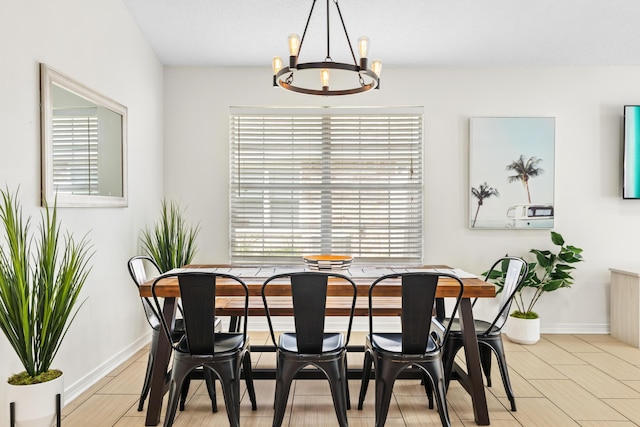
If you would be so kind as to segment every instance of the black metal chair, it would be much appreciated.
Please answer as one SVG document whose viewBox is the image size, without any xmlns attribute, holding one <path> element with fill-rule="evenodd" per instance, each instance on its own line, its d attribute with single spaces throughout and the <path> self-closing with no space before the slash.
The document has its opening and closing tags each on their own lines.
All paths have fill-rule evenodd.
<svg viewBox="0 0 640 427">
<path fill-rule="evenodd" d="M 347 379 L 347 352 L 346 347 L 349 341 L 353 319 L 357 290 L 355 283 L 347 277 L 340 274 L 326 272 L 299 272 L 272 276 L 263 283 L 262 296 L 271 337 L 277 352 L 277 366 L 273 426 L 278 427 L 282 424 L 292 381 L 299 371 L 309 365 L 317 367 L 328 379 L 333 398 L 335 410 L 340 427 L 348 426 L 346 410 L 350 408 Z M 295 332 L 280 333 L 279 341 L 276 339 L 270 315 L 268 285 L 275 280 L 287 279 L 291 287 Z M 345 335 L 341 332 L 325 332 L 325 325 L 327 290 L 329 279 L 334 283 L 342 283 L 345 287 L 345 294 L 351 296 L 351 308 Z"/>
<path fill-rule="evenodd" d="M 145 312 L 146 318 L 152 330 L 152 338 L 150 346 L 145 377 L 141 393 L 137 410 L 142 411 L 150 389 L 151 375 L 155 360 L 154 356 L 156 353 L 160 328 L 160 316 L 154 307 L 150 298 L 141 298 L 142 305 Z M 133 256 L 127 263 L 129 272 L 137 288 L 147 281 L 147 268 L 153 271 L 155 277 L 162 273 L 156 262 L 150 256 Z M 174 328 L 171 334 L 172 342 L 177 342 L 184 336 L 184 326 L 183 319 L 179 318 L 175 322 Z M 184 407 L 189 387 L 189 378 L 185 383 L 182 390 L 180 404 L 180 410 L 184 410 Z M 208 389 L 212 392 L 212 405 L 215 413 L 217 409 L 215 394 L 215 389 L 211 384 Z"/>
<path fill-rule="evenodd" d="M 248 299 L 249 295 L 247 285 L 240 279 L 229 274 L 206 272 L 183 272 L 165 274 L 155 279 L 151 289 L 156 310 L 161 313 L 161 304 L 156 292 L 156 287 L 160 281 L 174 277 L 178 279 L 183 308 L 185 335 L 176 343 L 172 343 L 174 354 L 169 387 L 169 399 L 164 423 L 165 427 L 171 426 L 174 420 L 179 397 L 179 391 L 191 372 L 201 366 L 205 372 L 213 372 L 221 382 L 228 419 L 231 426 L 239 427 L 240 405 L 240 388 L 241 368 L 244 372 L 253 411 L 257 408 L 251 370 L 251 363 L 247 330 Z M 234 333 L 215 332 L 215 309 L 216 281 L 220 278 L 232 281 L 244 290 L 245 300 L 244 317 L 245 321 L 242 332 Z M 160 317 L 162 326 L 168 338 L 171 338 L 171 331 L 164 317 Z"/>
<path fill-rule="evenodd" d="M 455 281 L 460 285 L 453 310 L 456 314 L 461 299 L 464 287 L 460 279 L 450 274 L 426 272 L 388 274 L 375 280 L 371 285 L 368 292 L 369 314 L 369 333 L 366 338 L 362 383 L 359 398 L 358 409 L 361 410 L 368 386 L 372 362 L 374 363 L 376 388 L 375 401 L 375 427 L 383 427 L 386 421 L 395 380 L 402 371 L 412 366 L 422 370 L 426 390 L 434 389 L 441 421 L 443 426 L 450 426 L 446 397 L 445 377 L 442 356 L 442 345 L 447 339 L 449 328 L 442 329 L 436 328 L 437 324 L 432 322 L 432 313 L 435 308 L 436 292 L 439 279 L 446 278 Z M 401 320 L 401 332 L 374 332 L 373 301 L 375 297 L 375 288 L 381 282 L 399 279 L 402 287 L 401 294 L 402 315 Z"/>
<path fill-rule="evenodd" d="M 491 387 L 491 357 L 493 352 L 496 356 L 500 372 L 507 396 L 510 402 L 512 411 L 516 411 L 515 399 L 510 382 L 501 333 L 502 328 L 507 320 L 512 302 L 528 273 L 528 264 L 519 257 L 506 256 L 496 261 L 486 273 L 485 281 L 496 280 L 503 284 L 496 316 L 492 321 L 486 321 L 475 319 L 474 323 L 480 352 L 481 365 L 486 377 L 488 387 Z M 459 320 L 453 316 L 454 320 L 447 319 L 442 323 L 450 327 L 450 333 L 444 347 L 445 372 L 448 386 L 453 374 L 454 360 L 459 349 L 463 347 L 462 334 Z M 475 309 L 476 298 L 472 303 Z"/>
</svg>

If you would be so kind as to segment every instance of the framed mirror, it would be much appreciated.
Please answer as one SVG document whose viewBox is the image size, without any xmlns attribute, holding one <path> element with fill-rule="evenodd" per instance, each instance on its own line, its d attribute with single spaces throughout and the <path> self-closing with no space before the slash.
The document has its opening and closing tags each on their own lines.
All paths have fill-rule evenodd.
<svg viewBox="0 0 640 427">
<path fill-rule="evenodd" d="M 52 206 L 56 198 L 58 207 L 127 207 L 127 107 L 93 90 L 44 64 L 41 64 L 41 125 L 42 147 L 42 200 Z"/>
</svg>

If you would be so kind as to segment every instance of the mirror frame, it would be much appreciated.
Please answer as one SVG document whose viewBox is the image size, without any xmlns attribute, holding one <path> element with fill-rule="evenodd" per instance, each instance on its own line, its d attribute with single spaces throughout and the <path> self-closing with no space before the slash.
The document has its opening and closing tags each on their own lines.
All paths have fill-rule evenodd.
<svg viewBox="0 0 640 427">
<path fill-rule="evenodd" d="M 55 200 L 58 207 L 128 207 L 127 138 L 127 118 L 128 112 L 127 107 L 93 90 L 41 62 L 40 67 L 41 121 L 41 131 L 42 169 L 41 173 L 42 183 L 42 204 L 47 203 L 52 206 Z M 111 110 L 121 117 L 122 187 L 122 196 L 82 195 L 61 193 L 57 194 L 53 186 L 53 93 L 52 88 L 54 84 L 80 97 L 87 99 L 98 106 Z"/>
</svg>

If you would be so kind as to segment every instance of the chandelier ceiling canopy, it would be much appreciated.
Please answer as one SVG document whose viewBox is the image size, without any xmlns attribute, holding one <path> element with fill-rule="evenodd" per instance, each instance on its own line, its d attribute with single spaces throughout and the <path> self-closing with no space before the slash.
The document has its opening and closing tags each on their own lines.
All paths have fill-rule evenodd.
<svg viewBox="0 0 640 427">
<path fill-rule="evenodd" d="M 278 86 L 291 91 L 313 95 L 329 96 L 354 94 L 368 91 L 372 89 L 379 89 L 380 85 L 381 61 L 377 60 L 372 61 L 369 68 L 368 52 L 370 43 L 367 37 L 363 36 L 358 39 L 359 60 L 357 62 L 352 46 L 337 0 L 326 0 L 326 55 L 324 60 L 316 62 L 300 62 L 299 58 L 317 0 L 313 0 L 301 39 L 296 33 L 289 35 L 289 65 L 285 67 L 280 56 L 274 57 L 272 62 L 273 72 L 273 86 Z M 330 17 L 330 1 L 334 4 L 342 27 L 353 63 L 336 62 L 331 58 Z"/>
</svg>

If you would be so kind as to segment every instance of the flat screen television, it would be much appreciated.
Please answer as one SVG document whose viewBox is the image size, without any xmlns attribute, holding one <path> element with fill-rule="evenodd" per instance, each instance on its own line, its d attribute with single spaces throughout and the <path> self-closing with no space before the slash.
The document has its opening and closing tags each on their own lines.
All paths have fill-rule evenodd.
<svg viewBox="0 0 640 427">
<path fill-rule="evenodd" d="M 623 199 L 640 199 L 640 105 L 626 105 L 624 108 L 624 124 L 623 171 Z"/>
</svg>

